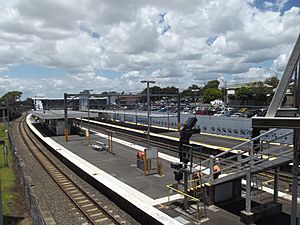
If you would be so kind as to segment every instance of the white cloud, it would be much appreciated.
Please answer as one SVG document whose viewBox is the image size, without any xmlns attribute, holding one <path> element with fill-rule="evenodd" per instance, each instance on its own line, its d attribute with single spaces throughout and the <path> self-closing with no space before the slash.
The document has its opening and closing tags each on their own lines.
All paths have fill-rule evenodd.
<svg viewBox="0 0 300 225">
<path fill-rule="evenodd" d="M 279 71 L 283 71 L 285 68 L 287 64 L 288 60 L 288 56 L 286 54 L 282 54 L 278 56 L 278 58 L 273 61 L 273 65 L 272 66 L 275 70 Z"/>
<path fill-rule="evenodd" d="M 167 86 L 177 85 L 181 88 L 197 83 L 225 76 L 232 80 L 238 80 L 246 76 L 250 79 L 264 79 L 266 75 L 256 68 L 260 63 L 271 62 L 272 68 L 282 71 L 287 61 L 300 29 L 299 7 L 293 7 L 283 13 L 279 11 L 286 5 L 287 0 L 267 1 L 263 3 L 263 11 L 254 6 L 255 1 L 251 0 L 206 0 L 202 1 L 192 0 L 183 1 L 179 0 L 169 1 L 150 0 L 116 1 L 78 0 L 76 4 L 72 1 L 46 0 L 0 0 L 2 7 L 0 11 L 0 77 L 9 72 L 14 66 L 24 63 L 65 70 L 66 75 L 28 80 L 23 77 L 18 77 L 2 79 L 0 83 L 2 92 L 11 89 L 21 89 L 30 94 L 45 92 L 52 96 L 60 96 L 66 90 L 78 92 L 83 89 L 104 90 L 136 91 L 143 88 L 139 81 L 145 78 L 155 79 L 160 85 Z M 95 75 L 96 70 L 107 70 L 122 72 L 122 76 L 118 78 L 107 78 Z"/>
<path fill-rule="evenodd" d="M 264 2 L 264 7 L 268 8 L 272 8 L 274 5 L 274 3 L 269 1 L 265 1 L 267 2 Z"/>
</svg>

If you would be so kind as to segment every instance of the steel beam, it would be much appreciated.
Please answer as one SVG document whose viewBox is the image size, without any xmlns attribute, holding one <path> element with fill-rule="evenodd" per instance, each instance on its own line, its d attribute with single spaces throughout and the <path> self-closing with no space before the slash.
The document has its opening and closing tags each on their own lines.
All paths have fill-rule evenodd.
<svg viewBox="0 0 300 225">
<path fill-rule="evenodd" d="M 246 173 L 246 207 L 245 211 L 248 213 L 252 212 L 251 211 L 251 166 L 250 166 Z"/>
<path fill-rule="evenodd" d="M 178 89 L 177 104 L 178 104 L 177 106 L 178 110 L 177 115 L 177 130 L 180 131 L 181 126 L 180 122 L 181 124 L 181 108 L 180 97 L 180 93 Z"/>
<path fill-rule="evenodd" d="M 297 206 L 298 188 L 298 184 L 299 168 L 300 148 L 300 129 L 296 129 L 294 135 L 294 156 L 293 165 L 292 176 L 293 174 L 292 183 L 292 200 L 291 219 L 290 224 L 293 225 L 297 225 Z"/>
<path fill-rule="evenodd" d="M 279 168 L 276 168 L 274 172 L 274 187 L 273 200 L 274 202 L 278 202 L 278 198 L 279 184 Z"/>
<path fill-rule="evenodd" d="M 64 112 L 65 128 L 65 141 L 68 142 L 68 132 L 69 134 L 68 129 L 69 131 L 68 126 L 68 122 L 67 107 L 67 100 L 68 94 L 66 93 L 64 93 Z"/>
<path fill-rule="evenodd" d="M 299 129 L 300 127 L 300 117 L 252 117 L 252 127 L 259 128 L 283 128 L 288 129 L 286 128 L 295 129 Z"/>
<path fill-rule="evenodd" d="M 281 105 L 282 101 L 284 97 L 288 86 L 292 77 L 296 64 L 299 59 L 300 49 L 300 34 L 299 34 L 294 48 L 292 53 L 290 57 L 286 68 L 281 79 L 274 96 L 273 97 L 270 105 L 266 114 L 266 117 L 275 117 L 278 109 Z"/>
</svg>

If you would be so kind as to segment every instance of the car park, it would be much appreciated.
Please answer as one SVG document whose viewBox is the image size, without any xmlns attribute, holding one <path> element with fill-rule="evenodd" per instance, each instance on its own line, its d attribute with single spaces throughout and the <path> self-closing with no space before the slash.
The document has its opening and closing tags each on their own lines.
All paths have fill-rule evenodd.
<svg viewBox="0 0 300 225">
<path fill-rule="evenodd" d="M 212 115 L 215 117 L 229 116 L 228 115 L 230 114 L 226 111 L 220 111 Z"/>
<path fill-rule="evenodd" d="M 239 112 L 235 113 L 233 113 L 233 114 L 229 116 L 231 117 L 244 117 L 246 116 L 242 113 L 237 113 Z"/>
</svg>

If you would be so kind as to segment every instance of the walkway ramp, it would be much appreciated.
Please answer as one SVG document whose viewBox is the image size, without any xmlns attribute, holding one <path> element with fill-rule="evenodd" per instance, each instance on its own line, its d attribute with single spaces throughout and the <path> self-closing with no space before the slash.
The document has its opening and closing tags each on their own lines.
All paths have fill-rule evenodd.
<svg viewBox="0 0 300 225">
<path fill-rule="evenodd" d="M 236 146 L 231 149 L 209 158 L 197 164 L 194 164 L 194 171 L 200 171 L 202 174 L 202 179 L 211 185 L 221 184 L 232 180 L 245 177 L 249 168 L 252 174 L 258 173 L 262 171 L 278 167 L 292 162 L 293 156 L 293 146 L 289 143 L 282 144 L 278 143 L 273 143 L 277 140 L 293 134 L 292 131 L 277 137 L 268 141 L 261 141 L 261 139 L 279 130 L 276 128 L 262 134 L 257 137 Z M 214 171 L 214 166 L 217 165 L 220 167 L 220 171 Z M 216 173 L 220 173 L 220 175 L 216 178 Z"/>
</svg>

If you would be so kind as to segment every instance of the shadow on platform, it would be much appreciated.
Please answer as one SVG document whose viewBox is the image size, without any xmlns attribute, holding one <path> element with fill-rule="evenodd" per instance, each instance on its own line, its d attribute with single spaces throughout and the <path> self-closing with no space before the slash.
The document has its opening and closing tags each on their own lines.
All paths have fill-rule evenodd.
<svg viewBox="0 0 300 225">
<path fill-rule="evenodd" d="M 243 197 L 242 199 L 233 201 L 223 202 L 215 205 L 229 212 L 238 216 L 240 216 L 241 210 L 242 212 L 245 208 L 245 200 Z M 265 218 L 260 220 L 255 223 L 258 225 L 289 225 L 290 223 L 290 215 L 287 214 L 283 212 L 280 212 L 282 213 L 276 215 L 269 218 Z M 258 206 L 262 204 L 252 201 L 251 204 L 252 207 Z"/>
</svg>

